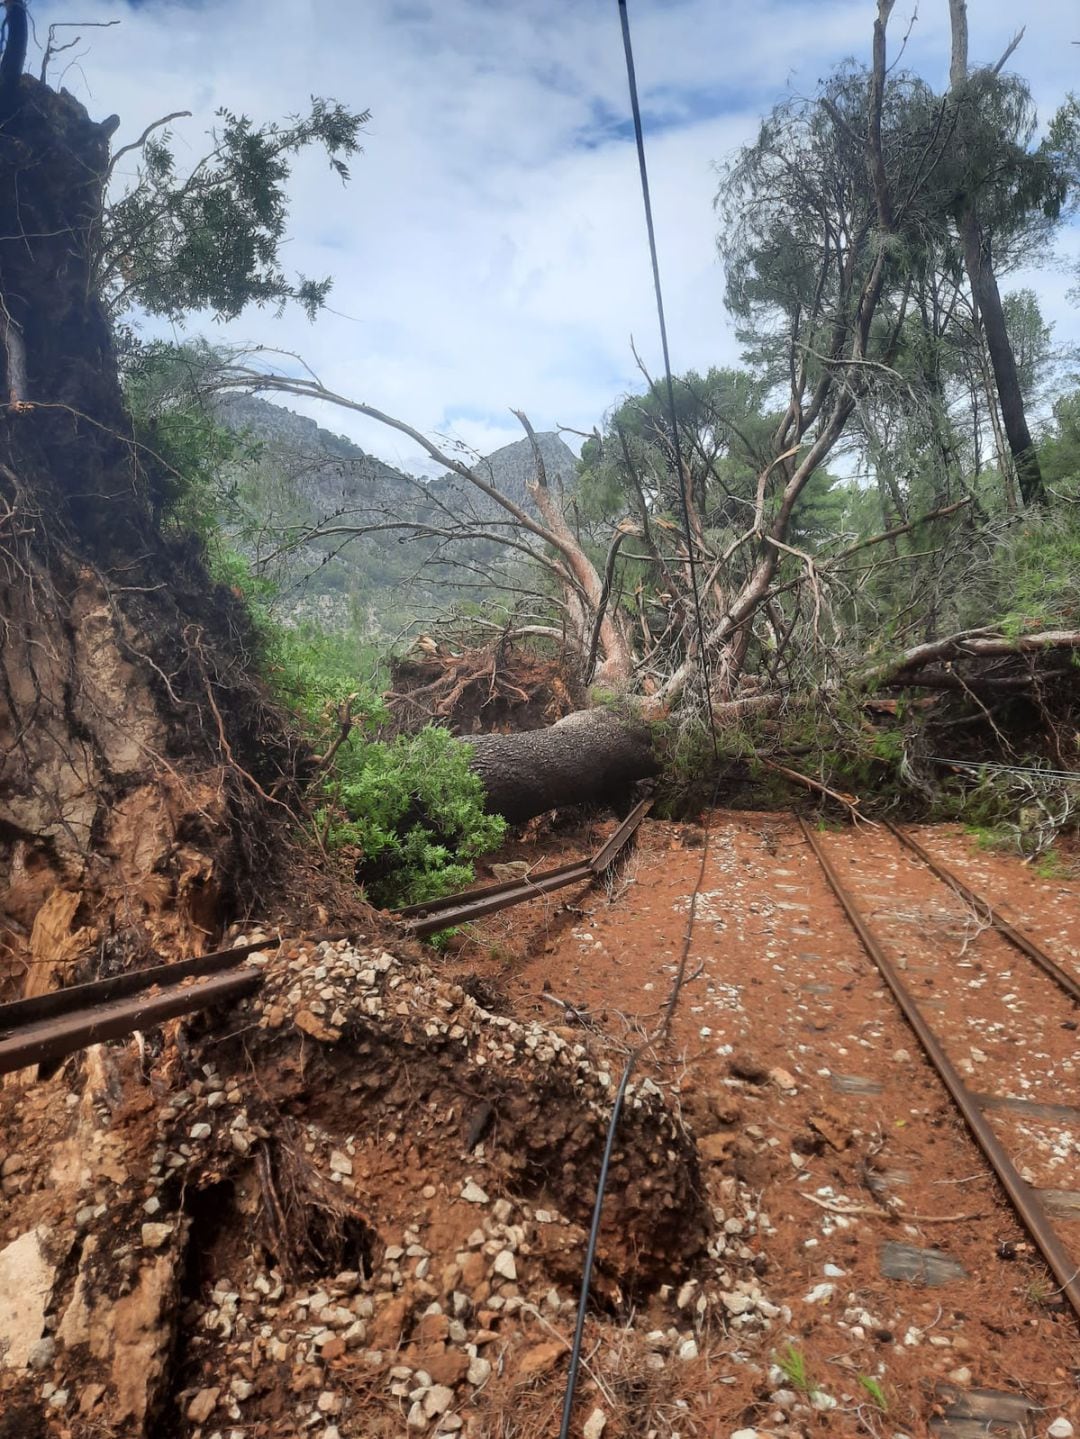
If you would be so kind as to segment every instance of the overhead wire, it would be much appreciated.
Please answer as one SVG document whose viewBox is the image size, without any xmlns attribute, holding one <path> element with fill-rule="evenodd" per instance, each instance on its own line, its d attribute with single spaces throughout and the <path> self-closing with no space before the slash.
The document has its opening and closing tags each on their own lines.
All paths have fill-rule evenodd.
<svg viewBox="0 0 1080 1439">
<path fill-rule="evenodd" d="M 690 522 L 687 488 L 690 473 L 684 463 L 675 396 L 644 144 L 644 139 L 626 0 L 618 1 L 628 81 L 665 374 L 666 400 L 689 563 L 697 639 L 711 741 L 715 759 L 719 756 L 697 570 L 699 563 Z M 699 895 L 703 882 L 709 850 L 709 829 L 706 821 L 701 862 L 689 906 L 682 951 L 670 994 L 657 1029 L 628 1053 L 610 1115 L 585 1256 L 578 1308 L 558 1439 L 569 1439 L 591 1282 L 609 1170 L 619 1122 L 631 1075 L 640 1056 L 658 1039 L 667 1038 L 685 979 Z"/>
<path fill-rule="evenodd" d="M 649 183 L 627 4 L 627 0 L 618 0 L 629 92 L 633 117 L 641 187 L 650 255 L 665 377 L 666 399 L 688 556 L 698 648 L 714 759 L 719 757 L 698 577 L 699 560 L 691 527 L 687 491 L 689 472 L 684 462 L 675 398 Z"/>
<path fill-rule="evenodd" d="M 1080 779 L 1080 772 L 1047 768 L 1036 765 L 1029 766 L 1007 765 L 989 761 L 971 761 L 960 759 L 935 756 L 927 756 L 928 761 L 971 771 L 988 771 L 994 773 L 1002 773 L 1033 776 L 1039 778 L 1071 781 Z"/>
</svg>

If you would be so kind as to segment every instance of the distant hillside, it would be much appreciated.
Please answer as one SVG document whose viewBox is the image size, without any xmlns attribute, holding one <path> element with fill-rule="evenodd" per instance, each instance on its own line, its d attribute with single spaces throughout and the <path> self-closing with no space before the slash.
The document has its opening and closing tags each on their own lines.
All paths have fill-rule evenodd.
<svg viewBox="0 0 1080 1439">
<path fill-rule="evenodd" d="M 349 439 L 319 427 L 315 421 L 256 397 L 228 396 L 218 401 L 217 416 L 227 428 L 247 436 L 259 446 L 259 458 L 237 478 L 235 513 L 228 522 L 238 543 L 279 587 L 279 611 L 288 621 L 312 621 L 327 629 L 356 628 L 373 636 L 391 636 L 413 621 L 425 623 L 459 603 L 478 603 L 492 592 L 476 569 L 508 571 L 514 563 L 497 545 L 481 540 L 449 543 L 439 536 L 415 538 L 393 526 L 411 521 L 445 529 L 463 515 L 479 526 L 503 513 L 496 504 L 451 471 L 429 480 L 409 476 L 373 457 Z M 521 507 L 534 509 L 524 483 L 533 474 L 532 446 L 526 438 L 501 448 L 481 462 L 484 478 Z M 545 431 L 537 436 L 551 488 L 570 492 L 576 483 L 577 459 L 557 434 Z M 318 525 L 339 531 L 306 541 L 282 554 L 283 536 L 295 537 Z M 373 531 L 355 539 L 339 533 L 350 525 Z"/>
<path fill-rule="evenodd" d="M 534 459 L 531 445 L 527 437 L 495 450 L 479 467 L 486 481 L 491 478 L 500 492 L 531 513 L 536 512 L 526 489 L 526 481 L 534 476 Z M 556 432 L 539 432 L 537 438 L 549 486 L 555 490 L 572 491 L 577 483 L 577 458 Z M 434 484 L 447 483 L 458 486 L 464 482 L 451 472 L 446 472 Z M 482 496 L 478 502 L 486 507 L 492 504 Z"/>
</svg>

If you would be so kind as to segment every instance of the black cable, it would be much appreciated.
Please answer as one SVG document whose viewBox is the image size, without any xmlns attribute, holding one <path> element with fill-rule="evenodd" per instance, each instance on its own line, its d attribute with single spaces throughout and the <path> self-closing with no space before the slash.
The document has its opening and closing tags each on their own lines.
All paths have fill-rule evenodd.
<svg viewBox="0 0 1080 1439">
<path fill-rule="evenodd" d="M 627 6 L 627 0 L 618 0 L 640 175 L 666 381 L 667 402 L 687 547 L 698 641 L 714 757 L 718 758 L 718 745 L 709 676 L 709 671 L 701 609 L 694 539 L 691 530 L 687 495 L 688 471 L 684 466 L 675 400 L 653 218 Z"/>
<path fill-rule="evenodd" d="M 608 1172 L 616 1136 L 618 1121 L 632 1070 L 640 1051 L 640 1047 L 631 1052 L 627 1059 L 612 1111 L 600 1173 L 584 1266 L 584 1274 L 565 1392 L 559 1439 L 569 1439 L 570 1427 L 578 1373 L 580 1365 L 583 1335 L 587 1311 L 590 1281 L 599 1234 L 603 1202 Z"/>
<path fill-rule="evenodd" d="M 566 1385 L 559 1439 L 568 1439 L 581 1357 L 584 1328 L 609 1166 L 628 1082 L 638 1058 L 657 1038 L 667 1038 L 684 981 L 696 917 L 697 901 L 702 887 L 709 851 L 709 825 L 705 823 L 701 862 L 691 899 L 681 955 L 670 997 L 664 1007 L 659 1028 L 630 1052 L 627 1058 L 609 1122 L 586 1253 L 577 1316 Z M 719 784 L 718 780 L 711 799 L 714 808 L 718 796 Z"/>
</svg>

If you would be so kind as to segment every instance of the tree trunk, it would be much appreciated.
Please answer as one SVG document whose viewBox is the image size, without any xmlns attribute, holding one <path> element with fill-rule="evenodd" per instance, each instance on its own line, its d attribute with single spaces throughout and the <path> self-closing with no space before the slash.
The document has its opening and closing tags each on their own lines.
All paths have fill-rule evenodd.
<svg viewBox="0 0 1080 1439">
<path fill-rule="evenodd" d="M 1039 462 L 1028 424 L 1014 355 L 1007 328 L 1000 294 L 993 268 L 989 240 L 985 237 L 975 209 L 968 204 L 957 217 L 973 300 L 984 331 L 1001 409 L 1001 415 L 1024 501 L 1027 506 L 1045 504 L 1046 496 Z"/>
<path fill-rule="evenodd" d="M 1000 294 L 992 264 L 989 239 L 984 235 L 974 199 L 966 198 L 958 205 L 955 218 L 963 249 L 965 265 L 971 287 L 976 323 L 981 319 L 1000 403 L 1001 414 L 1024 502 L 1029 505 L 1044 504 L 1046 497 L 1041 470 L 1028 425 L 1013 352 L 1006 325 Z M 968 74 L 968 32 L 966 0 L 949 0 L 952 43 L 950 66 L 950 87 L 954 94 L 963 86 Z"/>
<path fill-rule="evenodd" d="M 602 709 L 574 712 L 547 729 L 507 735 L 479 735 L 468 740 L 474 751 L 470 765 L 485 785 L 488 809 L 515 824 L 556 808 L 619 797 L 633 782 L 657 774 L 660 768 L 647 725 Z"/>
</svg>

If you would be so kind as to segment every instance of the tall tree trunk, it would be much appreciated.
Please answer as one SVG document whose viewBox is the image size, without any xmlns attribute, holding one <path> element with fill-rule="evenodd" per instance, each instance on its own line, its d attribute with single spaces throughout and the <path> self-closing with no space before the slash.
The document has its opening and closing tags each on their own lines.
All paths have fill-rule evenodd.
<svg viewBox="0 0 1080 1439">
<path fill-rule="evenodd" d="M 1007 510 L 1013 514 L 1018 509 L 1013 461 L 1002 426 L 1000 411 L 991 367 L 985 343 L 985 335 L 978 325 L 976 316 L 976 339 L 979 349 L 979 367 L 991 425 Z"/>
<path fill-rule="evenodd" d="M 1001 415 L 1024 501 L 1028 506 L 1046 503 L 1046 495 L 1040 467 L 1028 424 L 1013 351 L 1007 328 L 1000 293 L 993 267 L 990 239 L 984 232 L 974 196 L 963 197 L 956 208 L 955 219 L 962 244 L 965 266 L 971 287 L 977 323 L 981 319 L 1000 403 Z M 954 96 L 968 76 L 968 36 L 966 0 L 949 0 L 952 40 L 950 83 Z"/>
<path fill-rule="evenodd" d="M 985 337 L 1001 409 L 1001 416 L 1024 502 L 1028 506 L 1046 503 L 1046 495 L 1039 462 L 1031 436 L 1018 374 L 993 265 L 989 238 L 985 235 L 973 204 L 969 202 L 958 214 L 957 218 L 973 300 Z"/>
</svg>

